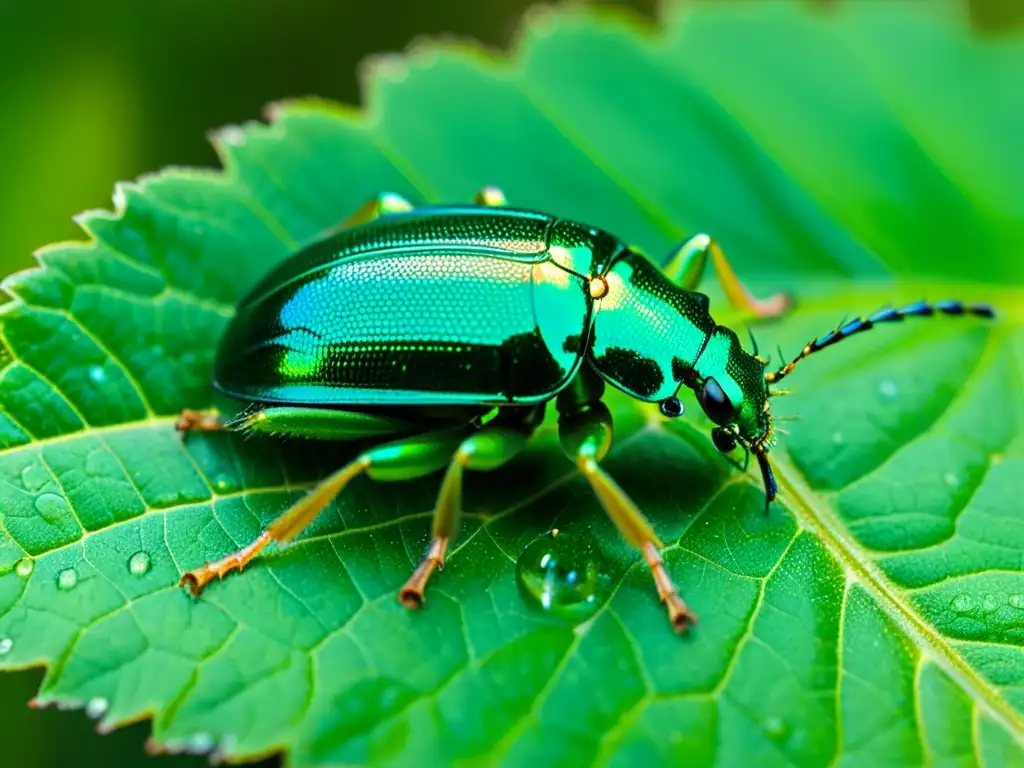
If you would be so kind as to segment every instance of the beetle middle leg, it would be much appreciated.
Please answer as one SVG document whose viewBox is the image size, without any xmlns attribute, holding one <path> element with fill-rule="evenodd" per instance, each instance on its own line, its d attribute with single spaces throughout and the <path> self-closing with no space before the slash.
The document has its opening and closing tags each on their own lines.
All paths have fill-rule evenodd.
<svg viewBox="0 0 1024 768">
<path fill-rule="evenodd" d="M 704 273 L 709 255 L 727 298 L 734 308 L 749 312 L 759 318 L 775 317 L 784 313 L 791 305 L 791 297 L 782 291 L 762 299 L 755 297 L 739 279 L 718 243 L 706 234 L 697 234 L 686 241 L 674 252 L 665 270 L 666 275 L 687 290 L 696 290 Z"/>
<path fill-rule="evenodd" d="M 605 384 L 585 367 L 557 398 L 559 438 L 564 451 L 575 462 L 601 504 L 626 541 L 641 551 L 654 579 L 660 601 L 665 604 L 671 624 L 677 632 L 682 632 L 696 622 L 696 616 L 682 599 L 667 572 L 659 552 L 663 546 L 649 522 L 631 499 L 599 465 L 611 447 L 613 434 L 612 417 L 606 405 L 601 400 Z"/>
<path fill-rule="evenodd" d="M 434 570 L 442 568 L 447 548 L 456 535 L 461 514 L 461 498 L 463 470 L 489 471 L 499 468 L 525 449 L 531 434 L 543 419 L 544 409 L 542 405 L 504 408 L 478 431 L 464 439 L 452 456 L 440 490 L 434 512 L 431 543 L 425 556 L 399 592 L 399 599 L 407 608 L 416 608 L 423 604 L 426 584 Z"/>
</svg>

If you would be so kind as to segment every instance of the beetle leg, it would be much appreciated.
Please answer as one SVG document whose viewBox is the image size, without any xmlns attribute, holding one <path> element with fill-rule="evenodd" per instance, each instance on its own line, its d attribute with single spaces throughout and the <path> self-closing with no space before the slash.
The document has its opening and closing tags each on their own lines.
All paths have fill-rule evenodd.
<svg viewBox="0 0 1024 768">
<path fill-rule="evenodd" d="M 491 471 L 505 464 L 525 448 L 533 431 L 543 418 L 543 406 L 529 408 L 516 408 L 502 409 L 495 418 L 461 442 L 451 459 L 440 490 L 434 512 L 431 543 L 425 556 L 399 592 L 399 600 L 409 609 L 419 608 L 424 601 L 424 591 L 428 580 L 434 570 L 443 568 L 447 548 L 456 535 L 461 515 L 462 478 L 464 470 Z"/>
<path fill-rule="evenodd" d="M 320 484 L 276 519 L 252 542 L 239 550 L 184 574 L 179 583 L 197 596 L 214 578 L 220 578 L 234 570 L 241 570 L 271 542 L 282 544 L 292 540 L 301 533 L 348 483 L 359 474 L 367 474 L 371 479 L 384 481 L 412 479 L 438 471 L 447 464 L 452 454 L 466 436 L 467 428 L 461 427 L 412 436 L 368 449 L 351 462 L 324 479 Z M 354 432 L 350 431 L 343 437 L 354 438 Z"/>
<path fill-rule="evenodd" d="M 696 290 L 704 273 L 709 254 L 717 276 L 731 305 L 738 310 L 746 311 L 760 318 L 775 317 L 784 313 L 792 303 L 789 295 L 780 291 L 762 300 L 752 295 L 739 279 L 718 243 L 706 234 L 697 234 L 686 241 L 673 253 L 665 270 L 666 275 L 687 290 Z"/>
<path fill-rule="evenodd" d="M 183 409 L 175 427 L 177 431 L 186 432 L 207 432 L 222 431 L 228 428 L 221 419 L 219 412 L 213 409 L 207 410 L 201 410 Z"/>
<path fill-rule="evenodd" d="M 505 195 L 500 188 L 493 186 L 487 186 L 478 191 L 475 196 L 474 202 L 479 205 L 483 205 L 495 207 L 501 207 L 507 205 L 507 200 Z"/>
<path fill-rule="evenodd" d="M 369 222 L 386 215 L 411 211 L 414 207 L 411 202 L 397 194 L 389 192 L 384 192 L 369 199 L 362 205 L 348 218 L 343 223 L 342 227 L 351 227 Z"/>
<path fill-rule="evenodd" d="M 641 551 L 654 579 L 660 601 L 665 604 L 670 622 L 676 631 L 681 633 L 696 622 L 696 616 L 682 599 L 667 572 L 659 552 L 663 546 L 649 522 L 636 505 L 618 485 L 599 465 L 611 446 L 613 430 L 612 417 L 607 407 L 600 399 L 604 387 L 593 373 L 586 369 L 558 396 L 557 405 L 559 413 L 558 430 L 563 449 L 578 467 L 606 512 L 627 542 Z"/>
</svg>

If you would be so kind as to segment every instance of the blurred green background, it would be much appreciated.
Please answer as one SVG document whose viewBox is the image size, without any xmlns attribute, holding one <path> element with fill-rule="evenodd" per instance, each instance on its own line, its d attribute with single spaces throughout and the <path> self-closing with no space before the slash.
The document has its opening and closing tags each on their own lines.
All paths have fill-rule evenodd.
<svg viewBox="0 0 1024 768">
<path fill-rule="evenodd" d="M 210 129 L 259 117 L 264 104 L 280 98 L 313 94 L 350 103 L 358 103 L 357 66 L 367 54 L 400 50 L 420 35 L 470 36 L 490 45 L 507 47 L 523 10 L 539 0 L 378 0 L 373 3 L 349 0 L 65 0 L 0 0 L 0 168 L 3 172 L 0 211 L 0 274 L 31 266 L 33 249 L 52 241 L 81 237 L 70 217 L 84 209 L 110 206 L 114 182 L 171 165 L 214 166 L 218 162 L 205 136 Z M 142 746 L 151 726 L 144 722 L 100 739 L 82 712 L 32 711 L 25 706 L 43 677 L 38 670 L 0 676 L 0 741 L 4 746 L 3 764 L 25 766 L 144 765 Z M 1015 0 L 971 0 L 968 10 L 979 33 L 994 34 L 1024 21 L 1024 4 Z M 655 12 L 657 0 L 607 1 L 595 4 L 629 6 L 648 16 Z M 172 767 L 206 765 L 203 758 L 163 757 L 152 764 Z M 821 6 L 836 6 L 835 0 L 820 0 Z"/>
</svg>

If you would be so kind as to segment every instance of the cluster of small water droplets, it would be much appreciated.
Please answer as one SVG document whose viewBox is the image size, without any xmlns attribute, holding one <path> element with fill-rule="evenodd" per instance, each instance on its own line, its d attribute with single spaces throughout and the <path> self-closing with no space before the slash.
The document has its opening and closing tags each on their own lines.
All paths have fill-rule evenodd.
<svg viewBox="0 0 1024 768">
<path fill-rule="evenodd" d="M 999 591 L 998 593 L 987 593 L 976 598 L 971 595 L 964 593 L 957 595 L 952 599 L 951 606 L 952 610 L 958 614 L 965 615 L 973 613 L 976 609 L 985 614 L 992 614 L 1007 606 L 1017 610 L 1024 610 L 1024 594 L 1016 593 L 1008 595 Z"/>
</svg>

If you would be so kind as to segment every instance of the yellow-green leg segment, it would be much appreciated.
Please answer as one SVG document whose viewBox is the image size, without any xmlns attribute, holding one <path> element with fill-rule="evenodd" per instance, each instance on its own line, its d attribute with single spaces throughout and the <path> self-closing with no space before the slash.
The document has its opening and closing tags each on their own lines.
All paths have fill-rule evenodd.
<svg viewBox="0 0 1024 768">
<path fill-rule="evenodd" d="M 774 317 L 783 314 L 791 304 L 790 296 L 780 292 L 761 300 L 754 296 L 739 279 L 718 243 L 705 234 L 698 234 L 685 241 L 672 255 L 665 269 L 666 276 L 688 290 L 696 290 L 703 276 L 709 255 L 718 278 L 731 305 L 738 310 L 746 312 L 760 318 Z"/>
<path fill-rule="evenodd" d="M 432 523 L 432 539 L 426 554 L 399 593 L 399 599 L 407 608 L 418 608 L 424 601 L 424 591 L 428 580 L 435 569 L 442 569 L 447 549 L 457 533 L 462 511 L 462 479 L 465 470 L 490 471 L 499 468 L 525 449 L 533 431 L 543 418 L 543 407 L 520 407 L 504 409 L 478 431 L 466 437 L 460 444 L 452 456 L 439 492 Z"/>
<path fill-rule="evenodd" d="M 654 579 L 660 601 L 666 606 L 669 620 L 676 632 L 682 632 L 696 622 L 696 616 L 679 595 L 665 568 L 659 551 L 663 546 L 649 522 L 636 505 L 599 464 L 611 447 L 613 435 L 612 417 L 607 407 L 601 400 L 605 384 L 586 366 L 557 400 L 559 437 L 564 451 L 577 465 L 603 507 L 626 541 L 642 553 Z"/>
</svg>

